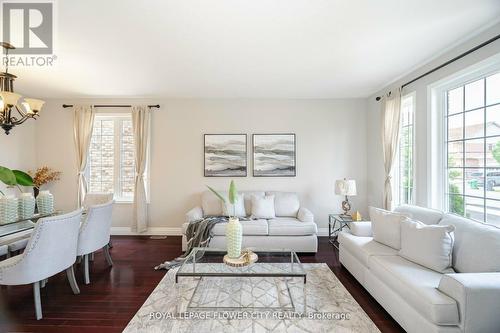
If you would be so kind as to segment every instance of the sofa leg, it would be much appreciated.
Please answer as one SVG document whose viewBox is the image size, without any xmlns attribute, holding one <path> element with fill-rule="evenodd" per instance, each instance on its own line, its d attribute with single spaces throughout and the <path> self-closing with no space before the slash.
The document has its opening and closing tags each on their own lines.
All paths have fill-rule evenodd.
<svg viewBox="0 0 500 333">
<path fill-rule="evenodd" d="M 42 310 L 41 306 L 40 289 L 40 281 L 38 281 L 34 283 L 33 284 L 34 303 L 35 307 L 36 319 L 38 320 L 42 319 Z"/>
</svg>

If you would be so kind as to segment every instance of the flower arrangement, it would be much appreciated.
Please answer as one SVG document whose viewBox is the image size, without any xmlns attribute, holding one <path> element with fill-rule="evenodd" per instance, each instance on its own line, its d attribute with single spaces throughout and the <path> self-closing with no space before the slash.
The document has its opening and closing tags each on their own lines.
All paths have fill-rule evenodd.
<svg viewBox="0 0 500 333">
<path fill-rule="evenodd" d="M 44 167 L 38 168 L 35 172 L 31 171 L 27 172 L 32 176 L 34 185 L 39 190 L 41 186 L 51 182 L 59 180 L 62 172 L 56 171 L 46 166 L 42 166 Z"/>
</svg>

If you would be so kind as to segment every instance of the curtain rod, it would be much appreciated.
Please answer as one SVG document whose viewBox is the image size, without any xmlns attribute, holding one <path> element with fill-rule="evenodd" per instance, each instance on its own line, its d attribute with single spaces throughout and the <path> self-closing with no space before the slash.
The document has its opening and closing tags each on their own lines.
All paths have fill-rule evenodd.
<svg viewBox="0 0 500 333">
<path fill-rule="evenodd" d="M 95 107 L 102 108 L 109 107 L 113 108 L 114 107 L 120 107 L 125 108 L 132 107 L 132 105 L 92 105 Z M 160 108 L 160 105 L 158 104 L 154 105 L 148 105 L 149 108 Z M 65 108 L 69 108 L 73 107 L 73 105 L 67 104 L 63 104 L 62 107 Z"/>
<path fill-rule="evenodd" d="M 493 42 L 499 39 L 500 38 L 500 34 L 499 34 L 490 39 L 463 53 L 455 57 L 436 67 L 413 79 L 403 84 L 401 87 L 402 88 L 438 70 L 460 59 Z M 375 98 L 377 102 L 378 101 L 383 97 L 379 96 Z"/>
</svg>

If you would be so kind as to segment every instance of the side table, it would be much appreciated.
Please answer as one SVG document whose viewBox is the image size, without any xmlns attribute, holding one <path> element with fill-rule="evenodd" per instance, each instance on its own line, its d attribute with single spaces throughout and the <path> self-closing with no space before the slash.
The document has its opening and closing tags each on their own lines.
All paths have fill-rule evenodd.
<svg viewBox="0 0 500 333">
<path fill-rule="evenodd" d="M 350 225 L 353 221 L 351 216 L 342 214 L 329 214 L 329 241 L 334 247 L 338 249 L 338 241 L 337 243 L 338 233 L 346 227 L 350 229 Z"/>
</svg>

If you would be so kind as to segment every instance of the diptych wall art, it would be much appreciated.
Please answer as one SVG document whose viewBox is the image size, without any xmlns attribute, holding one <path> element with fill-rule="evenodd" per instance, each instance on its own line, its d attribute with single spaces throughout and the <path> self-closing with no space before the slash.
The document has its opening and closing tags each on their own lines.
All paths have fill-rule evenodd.
<svg viewBox="0 0 500 333">
<path fill-rule="evenodd" d="M 247 134 L 205 134 L 204 139 L 204 177 L 247 177 Z"/>
<path fill-rule="evenodd" d="M 296 145 L 295 134 L 253 134 L 253 177 L 296 177 Z"/>
</svg>

